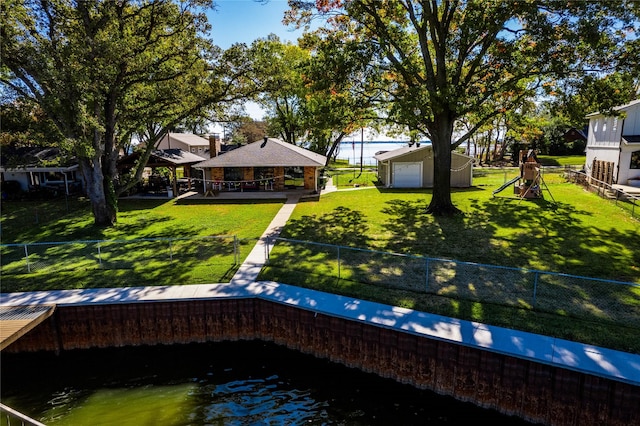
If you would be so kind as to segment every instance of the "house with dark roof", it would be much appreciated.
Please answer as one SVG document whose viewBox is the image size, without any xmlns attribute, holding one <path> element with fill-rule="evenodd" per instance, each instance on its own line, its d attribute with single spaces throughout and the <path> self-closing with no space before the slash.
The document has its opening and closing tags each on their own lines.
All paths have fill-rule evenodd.
<svg viewBox="0 0 640 426">
<path fill-rule="evenodd" d="M 194 134 L 186 133 L 167 133 L 158 143 L 156 147 L 158 150 L 179 149 L 196 155 L 203 159 L 209 158 L 209 151 L 211 143 L 214 141 L 215 136 L 211 136 L 207 138 Z"/>
<path fill-rule="evenodd" d="M 433 149 L 431 144 L 415 144 L 390 151 L 376 153 L 374 157 L 377 161 L 378 179 L 386 188 L 432 188 L 434 183 L 434 170 Z M 473 157 L 452 151 L 451 180 L 451 187 L 471 187 L 473 179 Z"/>
<path fill-rule="evenodd" d="M 623 114 L 616 116 L 608 116 L 602 113 L 598 112 L 587 115 L 589 126 L 586 150 L 586 161 L 585 168 L 587 175 L 596 180 L 611 184 L 616 184 L 636 186 L 636 182 L 640 183 L 640 98 L 625 105 L 620 106 L 613 109 Z"/>
<path fill-rule="evenodd" d="M 14 186 L 16 191 L 25 192 L 36 192 L 43 191 L 51 195 L 66 194 L 81 192 L 83 187 L 83 182 L 79 167 L 75 160 L 64 157 L 59 149 L 54 147 L 17 147 L 9 146 L 2 149 L 0 172 L 0 178 L 4 187 Z M 12 181 L 12 185 L 7 184 Z"/>
<path fill-rule="evenodd" d="M 219 191 L 261 191 L 281 191 L 285 189 L 303 189 L 317 192 L 320 174 L 326 163 L 326 157 L 303 148 L 278 139 L 266 137 L 262 140 L 248 144 L 227 152 L 211 152 L 212 158 L 193 165 L 194 168 L 204 170 L 204 188 L 205 193 L 210 190 Z"/>
</svg>

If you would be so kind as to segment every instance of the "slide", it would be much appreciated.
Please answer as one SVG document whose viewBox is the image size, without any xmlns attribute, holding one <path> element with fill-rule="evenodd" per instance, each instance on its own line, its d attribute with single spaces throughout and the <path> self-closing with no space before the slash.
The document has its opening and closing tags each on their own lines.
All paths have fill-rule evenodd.
<svg viewBox="0 0 640 426">
<path fill-rule="evenodd" d="M 505 183 L 500 187 L 495 190 L 494 190 L 492 194 L 495 195 L 500 192 L 502 191 L 509 186 L 513 184 L 520 179 L 520 176 L 516 176 L 516 177 Z"/>
</svg>

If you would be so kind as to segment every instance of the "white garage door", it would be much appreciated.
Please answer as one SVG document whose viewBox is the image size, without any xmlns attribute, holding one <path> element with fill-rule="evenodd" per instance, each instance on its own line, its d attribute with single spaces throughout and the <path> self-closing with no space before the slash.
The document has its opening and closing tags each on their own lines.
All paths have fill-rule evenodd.
<svg viewBox="0 0 640 426">
<path fill-rule="evenodd" d="M 398 188 L 417 188 L 421 187 L 422 181 L 422 162 L 397 162 L 393 164 L 393 182 L 392 186 Z"/>
</svg>

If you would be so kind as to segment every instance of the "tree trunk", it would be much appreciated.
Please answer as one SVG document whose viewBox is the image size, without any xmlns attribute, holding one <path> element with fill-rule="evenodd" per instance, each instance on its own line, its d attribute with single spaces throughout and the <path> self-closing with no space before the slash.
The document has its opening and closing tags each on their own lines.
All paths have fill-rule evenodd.
<svg viewBox="0 0 640 426">
<path fill-rule="evenodd" d="M 461 213 L 461 211 L 453 205 L 451 198 L 451 159 L 452 153 L 451 142 L 453 131 L 453 120 L 447 117 L 442 117 L 435 121 L 438 127 L 431 132 L 434 157 L 434 183 L 432 197 L 431 201 L 426 211 L 435 216 L 449 216 Z"/>
<path fill-rule="evenodd" d="M 103 174 L 102 168 L 98 159 L 81 158 L 79 162 L 81 172 L 85 182 L 87 195 L 91 203 L 94 217 L 94 224 L 103 227 L 113 226 L 116 222 L 116 215 L 117 211 L 115 203 L 115 194 L 113 190 L 113 184 L 106 179 Z"/>
<path fill-rule="evenodd" d="M 327 160 L 325 166 L 328 166 L 331 161 L 334 154 L 337 148 L 341 142 L 345 135 L 345 133 L 341 132 L 337 138 L 333 141 L 329 150 L 326 156 Z"/>
</svg>

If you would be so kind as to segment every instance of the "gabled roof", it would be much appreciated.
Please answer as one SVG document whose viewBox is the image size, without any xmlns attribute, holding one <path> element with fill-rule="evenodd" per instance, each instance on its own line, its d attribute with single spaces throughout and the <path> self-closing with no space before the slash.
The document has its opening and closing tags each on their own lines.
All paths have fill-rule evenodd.
<svg viewBox="0 0 640 426">
<path fill-rule="evenodd" d="M 385 161 L 398 158 L 412 153 L 424 150 L 432 150 L 432 144 L 420 144 L 420 146 L 415 145 L 402 147 L 391 151 L 377 153 L 374 157 L 377 161 Z M 471 158 L 469 156 L 452 151 L 452 154 Z"/>
<path fill-rule="evenodd" d="M 625 111 L 638 104 L 640 104 L 640 99 L 637 99 L 632 101 L 627 104 L 619 106 L 613 108 L 613 110 L 618 111 Z M 603 115 L 602 113 L 598 112 L 594 112 L 587 115 L 586 114 L 586 118 L 589 118 L 594 117 L 599 115 Z"/>
<path fill-rule="evenodd" d="M 295 145 L 273 138 L 266 138 L 266 139 L 245 145 L 194 165 L 195 168 L 226 167 L 297 167 L 303 166 L 322 167 L 326 164 L 326 157 Z"/>
<path fill-rule="evenodd" d="M 55 147 L 35 147 L 31 146 L 21 147 L 17 147 L 10 145 L 2 148 L 0 158 L 0 163 L 3 171 L 8 170 L 34 172 L 67 171 L 72 171 L 78 168 L 77 161 L 73 158 L 63 156 L 59 148 Z"/>
<path fill-rule="evenodd" d="M 188 164 L 193 164 L 203 161 L 202 157 L 184 150 L 175 148 L 176 149 L 153 150 L 147 163 L 147 167 L 174 166 Z M 133 166 L 140 156 L 140 152 L 135 152 L 122 158 L 118 162 L 118 166 L 121 168 Z"/>
<path fill-rule="evenodd" d="M 189 146 L 209 146 L 209 140 L 203 137 L 199 136 L 195 134 L 183 133 L 170 133 L 164 138 L 168 137 L 172 141 L 178 141 L 183 143 Z"/>
<path fill-rule="evenodd" d="M 202 157 L 193 153 L 180 149 L 166 149 L 162 150 L 158 150 L 154 151 L 151 155 L 157 160 L 163 160 L 176 165 L 195 163 L 202 161 Z"/>
</svg>

